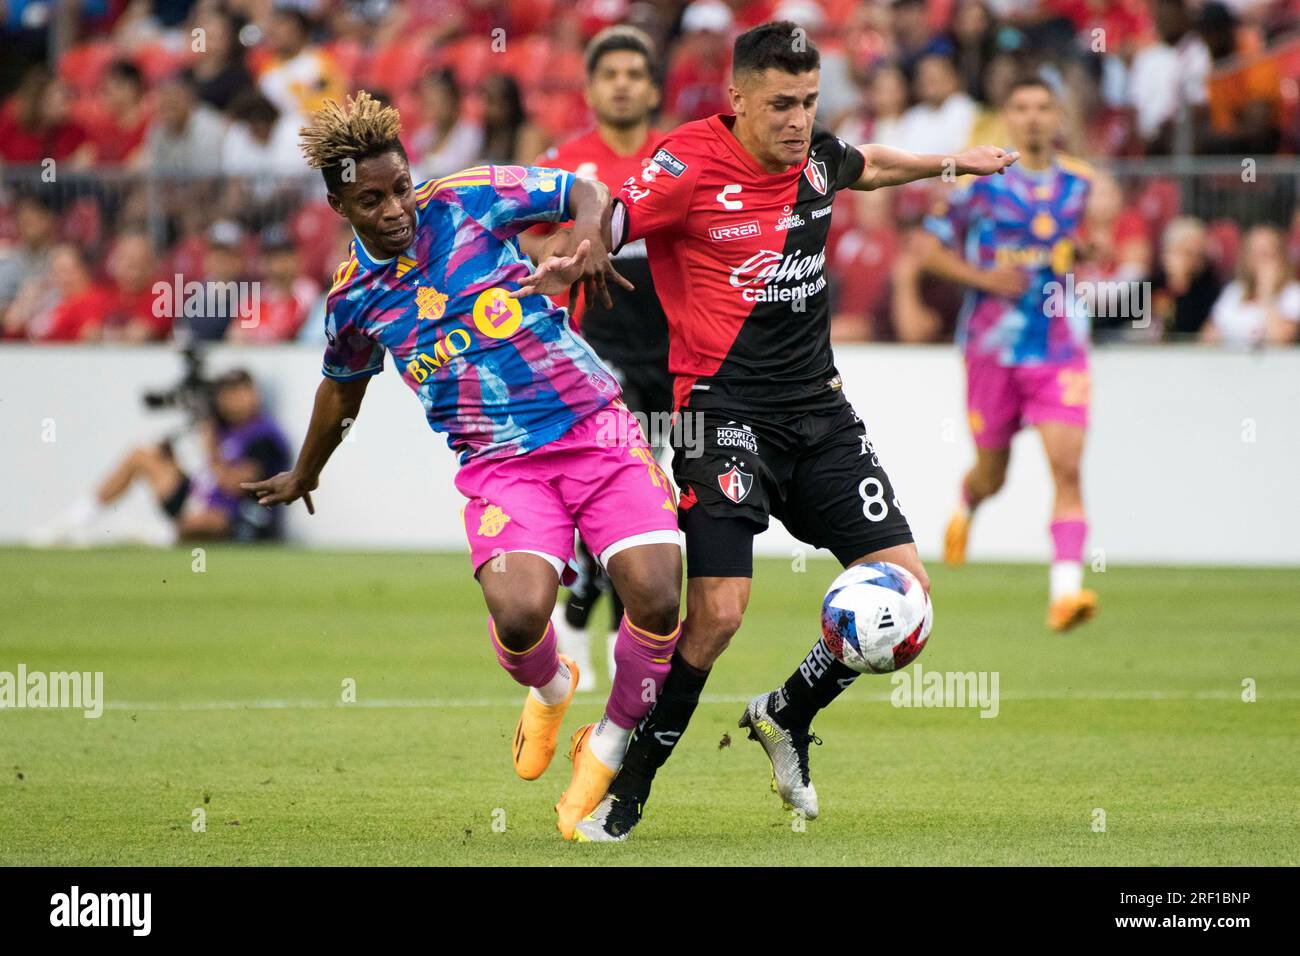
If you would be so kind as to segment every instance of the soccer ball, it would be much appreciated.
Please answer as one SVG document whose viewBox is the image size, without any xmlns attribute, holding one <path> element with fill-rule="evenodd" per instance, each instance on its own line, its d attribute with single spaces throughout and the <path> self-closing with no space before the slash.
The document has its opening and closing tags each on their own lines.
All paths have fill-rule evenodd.
<svg viewBox="0 0 1300 956">
<path fill-rule="evenodd" d="M 919 655 L 927 642 L 933 624 L 933 609 L 928 595 L 915 576 L 902 567 L 887 561 L 851 566 L 836 578 L 825 595 L 822 612 L 822 631 L 824 640 L 834 657 L 853 670 L 864 673 L 888 673 L 904 667 Z"/>
</svg>

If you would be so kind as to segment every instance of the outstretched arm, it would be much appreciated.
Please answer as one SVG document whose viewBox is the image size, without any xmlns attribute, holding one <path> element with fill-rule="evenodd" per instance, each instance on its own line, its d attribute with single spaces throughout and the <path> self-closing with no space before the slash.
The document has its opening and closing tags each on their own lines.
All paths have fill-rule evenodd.
<svg viewBox="0 0 1300 956">
<path fill-rule="evenodd" d="M 255 494 L 259 504 L 269 507 L 278 504 L 288 504 L 299 498 L 303 499 L 310 514 L 315 514 L 310 494 L 318 485 L 320 472 L 358 414 L 370 375 L 349 381 L 339 381 L 325 377 L 318 388 L 307 433 L 294 468 L 263 481 L 241 483 L 242 488 Z"/>
<path fill-rule="evenodd" d="M 573 284 L 582 283 L 587 303 L 601 302 L 607 309 L 613 306 L 607 285 L 611 280 L 629 291 L 635 287 L 614 268 L 608 251 L 612 246 L 610 225 L 612 206 L 610 190 L 598 181 L 575 178 L 569 192 L 569 209 L 573 222 L 572 228 L 560 229 L 547 238 L 535 256 L 539 269 L 521 281 L 521 288 L 513 297 L 535 293 L 554 294 Z"/>
<path fill-rule="evenodd" d="M 866 161 L 862 176 L 849 188 L 860 190 L 868 190 L 903 184 L 921 179 L 947 175 L 951 179 L 964 175 L 988 175 L 1002 172 L 1019 158 L 1020 153 L 991 146 L 974 147 L 954 156 L 944 156 L 937 154 L 919 154 L 877 144 L 870 144 L 857 147 Z"/>
</svg>

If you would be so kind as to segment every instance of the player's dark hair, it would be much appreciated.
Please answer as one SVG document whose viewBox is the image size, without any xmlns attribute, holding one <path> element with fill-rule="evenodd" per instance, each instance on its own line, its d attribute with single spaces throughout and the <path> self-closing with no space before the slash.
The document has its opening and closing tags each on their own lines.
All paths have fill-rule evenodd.
<svg viewBox="0 0 1300 956">
<path fill-rule="evenodd" d="M 348 97 L 345 107 L 333 100 L 326 100 L 322 108 L 313 114 L 310 125 L 300 128 L 300 146 L 309 166 L 320 170 L 331 194 L 338 195 L 343 192 L 345 164 L 350 161 L 355 173 L 355 166 L 364 160 L 392 152 L 406 160 L 407 156 L 400 139 L 401 119 L 396 109 L 382 104 L 362 89 L 353 97 Z"/>
<path fill-rule="evenodd" d="M 639 54 L 644 58 L 647 70 L 654 76 L 656 67 L 653 42 L 647 34 L 634 27 L 617 25 L 610 27 L 596 34 L 589 43 L 584 54 L 585 69 L 588 80 L 593 76 L 600 60 L 609 52 L 628 51 Z"/>
<path fill-rule="evenodd" d="M 753 28 L 737 37 L 733 50 L 733 75 L 738 76 L 747 73 L 761 73 L 771 67 L 790 74 L 800 74 L 819 68 L 820 64 L 819 52 L 808 37 L 807 31 L 792 21 L 785 20 L 765 23 Z"/>
<path fill-rule="evenodd" d="M 1004 101 L 1009 100 L 1012 95 L 1020 89 L 1031 88 L 1037 88 L 1045 90 L 1054 100 L 1057 94 L 1049 82 L 1035 73 L 1018 77 L 1008 87 Z"/>
</svg>

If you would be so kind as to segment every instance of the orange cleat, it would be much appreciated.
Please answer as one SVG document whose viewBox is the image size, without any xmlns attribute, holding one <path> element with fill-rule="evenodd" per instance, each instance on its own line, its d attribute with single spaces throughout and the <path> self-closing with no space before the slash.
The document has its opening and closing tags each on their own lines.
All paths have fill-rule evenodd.
<svg viewBox="0 0 1300 956">
<path fill-rule="evenodd" d="M 959 508 L 952 514 L 945 531 L 943 550 L 943 561 L 950 566 L 961 566 L 966 562 L 966 553 L 971 517 L 969 511 Z"/>
<path fill-rule="evenodd" d="M 573 774 L 569 785 L 555 807 L 558 815 L 557 827 L 565 840 L 574 840 L 576 825 L 596 809 L 605 796 L 616 774 L 616 770 L 606 767 L 591 751 L 587 744 L 588 737 L 597 725 L 589 724 L 580 728 L 573 736 L 569 755 L 573 762 Z"/>
<path fill-rule="evenodd" d="M 1047 617 L 1047 624 L 1053 631 L 1064 632 L 1096 616 L 1098 603 L 1096 593 L 1086 588 L 1076 593 L 1059 598 L 1050 604 Z"/>
<path fill-rule="evenodd" d="M 570 671 L 571 685 L 568 694 L 561 703 L 553 705 L 542 704 L 529 690 L 516 728 L 512 744 L 514 768 L 518 776 L 526 780 L 538 779 L 548 767 L 556 751 L 559 731 L 564 716 L 574 696 L 580 676 L 576 663 L 563 655 L 558 655 Z"/>
</svg>

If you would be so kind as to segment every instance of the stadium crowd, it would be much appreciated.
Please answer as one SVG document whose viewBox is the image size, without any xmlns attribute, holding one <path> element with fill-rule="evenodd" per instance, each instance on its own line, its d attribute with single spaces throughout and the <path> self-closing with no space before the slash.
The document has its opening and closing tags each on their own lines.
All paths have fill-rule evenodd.
<svg viewBox="0 0 1300 956">
<path fill-rule="evenodd" d="M 583 46 L 610 23 L 633 23 L 650 33 L 663 52 L 660 129 L 726 109 L 731 37 L 764 20 L 787 17 L 805 26 L 823 54 L 819 121 L 847 140 L 946 154 L 978 142 L 1003 144 L 997 107 L 1014 76 L 1036 70 L 1057 89 L 1067 119 L 1063 148 L 1097 166 L 1078 278 L 1143 284 L 1150 292 L 1150 321 L 1097 322 L 1097 337 L 1148 340 L 1194 338 L 1240 345 L 1295 341 L 1300 330 L 1300 213 L 1296 200 L 1300 144 L 1300 0 L 408 0 L 83 0 L 82 4 L 6 0 L 0 46 L 0 337 L 28 341 L 166 340 L 174 319 L 158 310 L 158 281 L 259 282 L 255 316 L 191 313 L 186 334 L 201 340 L 279 341 L 320 338 L 324 280 L 345 255 L 351 231 L 326 205 L 319 177 L 308 176 L 297 145 L 297 128 L 324 101 L 362 87 L 402 109 L 406 144 L 418 178 L 437 177 L 478 162 L 531 164 L 547 147 L 585 128 Z M 838 340 L 941 341 L 952 336 L 961 292 L 920 274 L 916 235 L 937 186 L 918 184 L 897 190 L 841 194 L 830 252 Z"/>
</svg>

